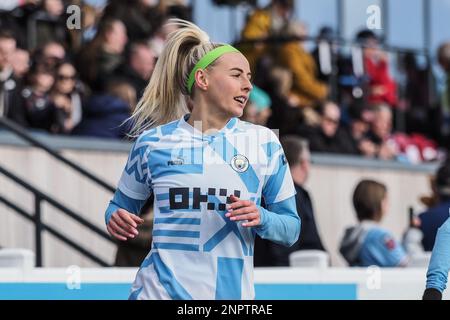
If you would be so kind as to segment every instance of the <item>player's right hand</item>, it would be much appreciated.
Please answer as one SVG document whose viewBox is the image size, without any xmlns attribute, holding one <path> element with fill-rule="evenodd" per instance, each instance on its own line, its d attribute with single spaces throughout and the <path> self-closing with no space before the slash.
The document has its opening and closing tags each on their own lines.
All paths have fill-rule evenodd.
<svg viewBox="0 0 450 320">
<path fill-rule="evenodd" d="M 138 234 L 137 226 L 143 223 L 145 221 L 137 216 L 123 209 L 119 209 L 114 213 L 113 213 L 107 227 L 108 232 L 115 238 L 121 241 L 126 241 L 131 238 L 131 239 L 135 238 Z"/>
</svg>

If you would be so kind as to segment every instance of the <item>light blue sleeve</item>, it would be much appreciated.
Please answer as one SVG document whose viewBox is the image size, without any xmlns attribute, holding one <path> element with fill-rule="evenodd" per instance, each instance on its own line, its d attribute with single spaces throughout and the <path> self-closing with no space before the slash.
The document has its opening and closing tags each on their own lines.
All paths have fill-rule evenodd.
<svg viewBox="0 0 450 320">
<path fill-rule="evenodd" d="M 281 202 L 295 195 L 296 192 L 287 161 L 283 150 L 278 138 L 274 136 L 273 141 L 263 145 L 263 147 L 267 155 L 268 170 L 266 174 L 262 190 L 262 195 L 266 204 L 268 205 Z"/>
<path fill-rule="evenodd" d="M 258 206 L 261 217 L 261 225 L 255 228 L 256 233 L 262 238 L 289 247 L 293 245 L 299 239 L 301 222 L 297 213 L 295 196 L 291 197 L 278 203 L 269 204 L 267 209 Z"/>
<path fill-rule="evenodd" d="M 105 212 L 105 223 L 108 224 L 111 218 L 112 214 L 121 208 L 137 215 L 145 203 L 152 193 L 151 181 L 147 158 L 148 154 L 148 145 L 146 142 L 145 135 L 141 135 L 133 145 L 130 152 L 126 165 L 123 171 L 116 191 Z"/>
<path fill-rule="evenodd" d="M 446 288 L 448 278 L 448 274 L 450 269 L 450 217 L 438 230 L 430 262 L 427 273 L 427 279 L 426 288 L 433 288 L 443 292 Z"/>
<path fill-rule="evenodd" d="M 127 211 L 136 215 L 139 215 L 140 212 L 146 201 L 147 200 L 141 200 L 133 199 L 127 196 L 118 189 L 117 189 L 112 200 L 110 202 L 106 210 L 105 215 L 105 223 L 108 224 L 111 218 L 112 214 L 116 212 L 119 208 L 127 210 Z"/>
</svg>

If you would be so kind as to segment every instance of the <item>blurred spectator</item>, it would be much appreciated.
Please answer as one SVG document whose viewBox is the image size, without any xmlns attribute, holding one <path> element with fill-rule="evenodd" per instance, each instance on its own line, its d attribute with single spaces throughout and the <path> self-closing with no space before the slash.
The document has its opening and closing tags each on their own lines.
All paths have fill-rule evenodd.
<svg viewBox="0 0 450 320">
<path fill-rule="evenodd" d="M 131 115 L 133 109 L 136 104 L 136 94 L 132 86 L 126 82 L 119 80 L 114 80 L 109 82 L 106 93 L 93 95 L 87 102 L 83 110 L 83 118 L 80 124 L 71 132 L 75 135 L 98 137 L 104 138 L 119 139 L 124 138 L 129 131 L 130 123 L 126 121 Z"/>
<path fill-rule="evenodd" d="M 257 238 L 255 246 L 255 266 L 289 266 L 289 256 L 292 252 L 300 250 L 319 250 L 326 251 L 323 245 L 317 229 L 312 202 L 309 193 L 303 187 L 309 177 L 310 169 L 310 154 L 307 142 L 295 136 L 285 136 L 280 139 L 289 166 L 296 190 L 296 199 L 297 211 L 301 219 L 301 236 L 295 244 L 288 248 L 269 241 Z"/>
<path fill-rule="evenodd" d="M 97 21 L 100 15 L 96 9 L 92 6 L 84 4 L 82 7 L 82 28 L 81 43 L 82 45 L 92 40 L 97 32 Z"/>
<path fill-rule="evenodd" d="M 80 53 L 78 67 L 82 80 L 88 84 L 94 91 L 100 91 L 104 89 L 105 85 L 115 71 L 123 62 L 123 53 L 128 40 L 127 38 L 125 25 L 120 20 L 114 19 L 106 19 L 101 22 L 99 28 L 98 32 L 95 37 Z"/>
<path fill-rule="evenodd" d="M 121 65 L 115 72 L 115 76 L 123 79 L 133 86 L 137 94 L 137 100 L 139 101 L 149 81 L 154 69 L 156 61 L 156 55 L 147 43 L 134 43 L 130 45 L 127 62 Z"/>
<path fill-rule="evenodd" d="M 305 135 L 309 141 L 312 152 L 330 153 L 353 154 L 358 154 L 358 151 L 353 148 L 348 136 L 340 126 L 340 119 L 341 115 L 339 107 L 333 102 L 327 101 L 319 109 L 321 117 L 319 126 L 314 127 L 306 126 L 304 132 L 300 132 L 300 135 Z"/>
<path fill-rule="evenodd" d="M 430 136 L 435 136 L 436 127 L 431 124 L 436 122 L 436 108 L 432 108 L 431 105 L 435 99 L 432 88 L 435 85 L 429 81 L 430 77 L 434 81 L 429 63 L 427 61 L 425 66 L 420 66 L 415 55 L 409 52 L 404 55 L 401 60 L 401 66 L 406 77 L 406 81 L 403 95 L 404 97 L 403 102 L 407 111 L 406 116 L 406 127 L 407 133 L 421 133 Z"/>
<path fill-rule="evenodd" d="M 312 55 L 303 48 L 304 41 L 295 40 L 282 45 L 279 54 L 281 65 L 293 72 L 293 79 L 292 88 L 289 97 L 291 104 L 300 107 L 312 107 L 317 104 L 324 101 L 327 97 L 328 93 L 328 87 L 326 83 L 320 81 L 317 77 L 318 72 L 316 63 Z M 308 35 L 304 24 L 296 22 L 290 22 L 288 29 L 289 35 L 302 38 Z"/>
<path fill-rule="evenodd" d="M 267 92 L 272 102 L 271 105 L 271 115 L 268 120 L 267 125 L 269 128 L 279 130 L 280 135 L 291 134 L 289 133 L 295 134 L 300 122 L 302 121 L 302 114 L 298 107 L 290 104 L 289 99 L 289 93 L 292 87 L 292 72 L 275 64 L 274 57 L 265 54 L 258 63 L 256 71 L 254 72 L 255 76 L 254 84 Z"/>
<path fill-rule="evenodd" d="M 53 59 L 58 61 L 59 60 L 60 61 L 64 59 L 66 55 L 66 52 L 63 45 L 61 43 L 55 42 L 50 42 L 48 43 L 47 43 L 43 46 L 42 51 L 44 59 Z"/>
<path fill-rule="evenodd" d="M 251 123 L 263 126 L 267 126 L 267 121 L 271 114 L 271 110 L 270 108 L 271 104 L 271 100 L 269 96 L 262 90 L 254 85 L 249 97 L 249 101 L 247 105 L 244 109 L 242 120 L 247 121 Z"/>
<path fill-rule="evenodd" d="M 262 9 L 257 9 L 249 18 L 242 32 L 242 40 L 244 41 L 248 40 L 267 39 L 267 38 L 281 36 L 286 30 L 288 23 L 291 18 L 293 12 L 294 4 L 294 0 L 272 0 L 266 8 Z M 268 45 L 260 43 L 258 44 L 248 44 L 244 45 L 240 48 L 242 52 L 247 58 L 250 64 L 251 70 L 254 70 L 260 57 L 268 51 Z"/>
<path fill-rule="evenodd" d="M 389 106 L 381 104 L 375 107 L 374 112 L 374 118 L 371 124 L 371 128 L 368 134 L 368 139 L 375 145 L 376 149 L 374 155 L 379 158 L 383 160 L 391 160 L 396 158 L 399 153 L 395 142 L 392 138 L 392 112 Z"/>
<path fill-rule="evenodd" d="M 373 119 L 373 112 L 369 108 L 365 108 L 360 106 L 355 105 L 350 108 L 349 112 L 350 116 L 350 125 L 346 130 L 349 138 L 348 139 L 350 146 L 354 151 L 353 153 L 358 153 L 361 155 L 368 157 L 376 157 L 376 148 L 375 144 L 368 139 L 367 136 L 371 123 Z"/>
<path fill-rule="evenodd" d="M 420 223 L 420 228 L 423 234 L 422 244 L 425 251 L 431 251 L 433 248 L 437 231 L 440 226 L 448 219 L 450 211 L 450 162 L 448 159 L 438 170 L 435 178 L 433 182 L 433 188 L 435 191 L 437 200 L 431 208 L 419 215 Z"/>
<path fill-rule="evenodd" d="M 13 56 L 12 61 L 11 61 L 14 73 L 14 76 L 18 79 L 23 79 L 29 70 L 30 66 L 30 56 L 28 51 L 18 48 L 14 52 Z"/>
<path fill-rule="evenodd" d="M 379 40 L 375 33 L 370 30 L 362 30 L 357 35 L 357 40 L 363 47 L 363 56 L 365 72 L 368 77 L 369 85 L 367 96 L 367 100 L 369 104 L 376 104 L 385 103 L 392 107 L 397 106 L 397 86 L 396 84 L 390 75 L 388 57 L 386 53 L 379 46 Z"/>
<path fill-rule="evenodd" d="M 389 231 L 386 230 L 379 225 L 381 221 L 388 211 L 388 199 L 386 186 L 378 182 L 370 180 L 363 180 L 357 186 L 353 195 L 353 203 L 359 223 L 355 226 L 346 229 L 345 234 L 341 242 L 340 251 L 350 266 L 367 267 L 373 265 L 384 267 L 392 267 L 405 266 L 408 262 L 408 257 L 401 245 L 396 241 Z"/>
<path fill-rule="evenodd" d="M 36 50 L 35 55 L 34 53 L 33 59 L 36 63 L 45 64 L 49 69 L 53 69 L 66 58 L 66 51 L 64 47 L 61 43 L 52 41 L 43 45 L 43 46 Z"/>
<path fill-rule="evenodd" d="M 58 123 L 62 124 L 61 128 L 56 129 L 58 133 L 70 133 L 74 127 L 80 123 L 82 118 L 82 105 L 83 97 L 82 90 L 77 85 L 77 75 L 76 70 L 73 64 L 67 61 L 60 64 L 56 69 L 56 80 L 51 93 L 51 99 L 55 107 L 60 118 Z"/>
<path fill-rule="evenodd" d="M 26 27 L 23 25 L 26 24 L 26 18 L 22 14 L 23 9 L 19 6 L 17 7 L 15 1 L 7 1 L 5 3 L 0 1 L 0 29 L 5 30 L 13 34 L 16 41 L 16 45 L 19 47 L 27 48 L 26 33 Z M 9 3 L 12 3 L 13 7 L 10 9 Z"/>
<path fill-rule="evenodd" d="M 176 25 L 168 23 L 168 16 L 162 23 L 156 31 L 153 37 L 150 39 L 149 44 L 150 47 L 156 55 L 157 59 L 160 56 L 166 44 L 166 41 L 169 35 L 174 31 L 176 31 L 177 27 Z"/>
<path fill-rule="evenodd" d="M 307 190 L 303 187 L 306 183 L 310 173 L 311 158 L 308 143 L 306 141 L 295 136 L 286 136 L 281 138 L 281 143 L 286 156 L 297 193 L 296 197 L 297 209 L 301 219 L 301 232 L 302 236 L 294 246 L 290 248 L 292 251 L 299 250 L 320 250 L 325 251 L 317 229 L 314 214 L 311 198 Z"/>
<path fill-rule="evenodd" d="M 419 134 L 408 135 L 401 133 L 392 133 L 392 112 L 388 105 L 379 105 L 375 107 L 374 117 L 368 137 L 371 142 L 375 144 L 376 148 L 375 156 L 384 160 L 398 160 L 415 164 L 424 161 L 431 161 L 436 160 L 439 154 L 435 142 L 434 142 Z"/>
<path fill-rule="evenodd" d="M 8 118 L 23 126 L 27 126 L 24 106 L 20 101 L 20 95 L 21 85 L 15 76 L 12 63 L 12 60 L 16 51 L 16 41 L 12 33 L 6 30 L 0 30 L 0 116 Z"/>
<path fill-rule="evenodd" d="M 104 13 L 104 17 L 108 19 L 119 19 L 126 27 L 127 35 L 131 42 L 148 40 L 153 34 L 157 28 L 161 23 L 162 18 L 158 9 L 158 0 L 134 0 L 130 1 L 116 0 L 111 0 L 105 8 Z"/>
<path fill-rule="evenodd" d="M 28 20 L 27 29 L 28 45 L 28 49 L 31 50 L 41 46 L 46 43 L 54 41 L 66 44 L 69 42 L 69 35 L 66 23 L 66 15 L 63 0 L 42 0 L 41 6 Z"/>
<path fill-rule="evenodd" d="M 58 121 L 58 117 L 57 110 L 53 104 L 50 95 L 50 91 L 55 81 L 53 70 L 43 64 L 37 63 L 33 64 L 27 77 L 27 86 L 22 91 L 22 96 L 27 115 L 27 119 L 30 126 L 32 128 L 44 130 L 50 132 L 57 132 L 61 125 Z"/>
</svg>

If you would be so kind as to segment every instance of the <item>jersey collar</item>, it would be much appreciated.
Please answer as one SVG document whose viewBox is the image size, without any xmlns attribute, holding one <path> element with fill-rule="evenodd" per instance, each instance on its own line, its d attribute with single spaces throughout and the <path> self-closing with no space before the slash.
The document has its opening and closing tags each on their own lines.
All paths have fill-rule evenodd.
<svg viewBox="0 0 450 320">
<path fill-rule="evenodd" d="M 196 126 L 192 126 L 187 122 L 190 116 L 190 114 L 185 114 L 180 120 L 179 127 L 183 129 L 196 136 L 200 137 L 205 136 L 203 137 L 212 136 L 225 135 L 229 133 L 232 133 L 237 126 L 239 119 L 235 118 L 231 118 L 225 126 L 225 127 L 213 134 L 204 134 L 201 132 L 201 128 L 197 128 Z"/>
</svg>

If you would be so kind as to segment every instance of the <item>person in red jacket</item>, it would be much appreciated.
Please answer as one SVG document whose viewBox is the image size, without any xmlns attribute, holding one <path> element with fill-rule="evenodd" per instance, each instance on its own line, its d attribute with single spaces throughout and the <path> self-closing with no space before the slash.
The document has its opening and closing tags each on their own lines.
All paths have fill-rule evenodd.
<svg viewBox="0 0 450 320">
<path fill-rule="evenodd" d="M 379 48 L 379 41 L 376 35 L 371 30 L 365 30 L 358 33 L 357 40 L 363 47 L 363 57 L 365 72 L 368 79 L 369 90 L 368 93 L 367 100 L 369 104 L 375 104 L 386 103 L 393 107 L 397 106 L 398 102 L 397 91 L 397 86 L 395 82 L 392 78 L 389 72 L 389 63 L 387 54 Z"/>
</svg>

